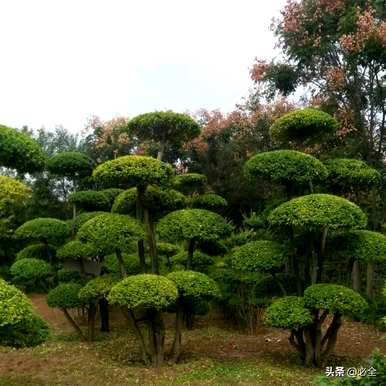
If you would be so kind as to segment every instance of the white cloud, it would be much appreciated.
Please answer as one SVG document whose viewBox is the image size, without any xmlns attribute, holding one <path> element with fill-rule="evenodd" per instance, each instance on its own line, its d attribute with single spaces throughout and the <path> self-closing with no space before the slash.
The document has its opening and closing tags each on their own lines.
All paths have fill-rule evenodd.
<svg viewBox="0 0 386 386">
<path fill-rule="evenodd" d="M 250 85 L 248 70 L 255 56 L 270 58 L 273 54 L 274 37 L 269 30 L 270 19 L 277 15 L 285 0 L 258 1 L 254 0 L 195 0 L 144 0 L 140 1 L 120 0 L 16 0 L 10 1 L 0 0 L 0 53 L 0 123 L 15 127 L 26 125 L 37 128 L 43 125 L 49 129 L 60 123 L 72 130 L 80 130 L 90 115 L 98 115 L 105 119 L 118 115 L 133 116 L 138 113 L 167 108 L 178 111 L 193 110 L 203 107 L 229 110 L 241 99 Z"/>
</svg>

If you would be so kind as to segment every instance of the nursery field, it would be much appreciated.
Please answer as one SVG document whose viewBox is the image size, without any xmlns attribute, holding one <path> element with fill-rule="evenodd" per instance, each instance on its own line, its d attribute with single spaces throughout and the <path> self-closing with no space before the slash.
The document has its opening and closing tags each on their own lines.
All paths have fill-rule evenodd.
<svg viewBox="0 0 386 386">
<path fill-rule="evenodd" d="M 145 367 L 139 361 L 139 353 L 134 337 L 123 323 L 122 317 L 112 318 L 112 331 L 107 334 L 99 333 L 94 343 L 81 343 L 59 310 L 49 308 L 46 304 L 44 295 L 30 295 L 38 313 L 48 321 L 54 333 L 48 342 L 36 347 L 17 350 L 3 347 L 0 348 L 0 386 L 74 386 L 167 385 L 316 385 L 315 378 L 324 373 L 324 369 L 306 368 L 299 363 L 297 356 L 289 344 L 287 332 L 261 326 L 255 335 L 242 334 L 230 329 L 218 313 L 214 312 L 204 317 L 198 317 L 194 329 L 184 333 L 184 349 L 179 364 L 167 366 L 159 369 Z M 345 321 L 340 334 L 335 354 L 329 361 L 328 365 L 349 367 L 360 366 L 376 346 L 386 353 L 386 341 L 383 337 L 383 333 L 373 327 L 356 322 Z M 166 326 L 170 325 L 172 320 L 166 316 Z M 167 345 L 171 344 L 170 339 L 167 333 Z"/>
</svg>

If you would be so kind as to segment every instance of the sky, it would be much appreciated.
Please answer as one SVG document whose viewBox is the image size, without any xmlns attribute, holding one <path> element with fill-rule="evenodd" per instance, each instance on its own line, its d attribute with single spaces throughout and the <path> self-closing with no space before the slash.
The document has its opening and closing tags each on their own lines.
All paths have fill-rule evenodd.
<svg viewBox="0 0 386 386">
<path fill-rule="evenodd" d="M 255 57 L 269 59 L 279 53 L 274 51 L 275 39 L 269 28 L 272 18 L 277 17 L 286 0 L 119 0 L 0 0 L 0 124 L 17 128 L 26 125 L 34 130 L 43 127 L 49 130 L 61 125 L 73 132 L 82 130 L 90 116 L 100 116 L 104 121 L 119 116 L 131 117 L 146 112 L 171 109 L 178 112 L 195 111 L 201 108 L 229 111 L 246 95 L 251 84 L 249 72 Z"/>
</svg>

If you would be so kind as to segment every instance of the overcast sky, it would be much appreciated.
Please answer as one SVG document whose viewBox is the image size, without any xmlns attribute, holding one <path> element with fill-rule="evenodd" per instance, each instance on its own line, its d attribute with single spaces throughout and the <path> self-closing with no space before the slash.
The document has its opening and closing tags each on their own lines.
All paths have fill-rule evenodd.
<svg viewBox="0 0 386 386">
<path fill-rule="evenodd" d="M 157 110 L 171 109 L 180 112 L 202 108 L 229 111 L 245 96 L 250 85 L 249 70 L 255 57 L 270 58 L 274 55 L 274 37 L 269 28 L 272 17 L 277 16 L 286 0 L 114 0 L 0 0 L 0 124 L 15 127 L 26 125 L 35 129 L 43 126 L 50 130 L 59 124 L 75 132 L 83 129 L 87 118 L 95 114 L 105 120 L 121 115 L 132 117 L 140 113 Z"/>
</svg>

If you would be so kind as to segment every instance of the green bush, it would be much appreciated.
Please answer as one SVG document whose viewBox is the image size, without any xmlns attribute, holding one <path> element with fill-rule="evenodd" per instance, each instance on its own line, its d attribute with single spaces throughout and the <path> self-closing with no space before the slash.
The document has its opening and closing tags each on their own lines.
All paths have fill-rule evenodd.
<svg viewBox="0 0 386 386">
<path fill-rule="evenodd" d="M 81 277 L 80 272 L 76 270 L 66 268 L 62 268 L 57 271 L 57 276 L 59 284 L 60 283 L 79 282 L 80 282 L 82 278 Z"/>
<path fill-rule="evenodd" d="M 21 239 L 32 240 L 40 241 L 46 243 L 51 243 L 55 245 L 60 244 L 69 236 L 69 228 L 67 224 L 63 221 L 53 218 L 36 218 L 26 222 L 22 225 L 15 231 L 15 235 Z"/>
<path fill-rule="evenodd" d="M 111 208 L 113 204 L 115 199 L 118 195 L 124 191 L 123 189 L 115 188 L 108 188 L 110 189 L 105 189 L 101 191 L 107 198 L 109 202 L 109 208 Z"/>
<path fill-rule="evenodd" d="M 194 196 L 191 201 L 193 209 L 194 208 L 199 208 L 204 209 L 211 210 L 215 212 L 221 211 L 225 208 L 226 208 L 228 204 L 226 200 L 222 197 L 219 195 L 212 193 L 206 193 L 208 194 L 197 195 L 199 196 Z"/>
<path fill-rule="evenodd" d="M 106 254 L 115 252 L 117 248 L 122 251 L 127 251 L 133 248 L 135 242 L 144 238 L 144 231 L 142 225 L 136 220 L 128 216 L 117 214 L 112 214 L 108 213 L 95 217 L 89 220 L 79 229 L 78 236 L 79 240 L 85 243 L 91 243 L 100 251 Z"/>
<path fill-rule="evenodd" d="M 250 272 L 259 271 L 268 271 L 280 268 L 284 265 L 287 258 L 287 252 L 281 245 L 273 241 L 263 240 L 256 240 L 258 241 L 253 241 L 236 248 L 231 254 L 231 263 L 233 268 L 238 270 Z"/>
<path fill-rule="evenodd" d="M 108 186 L 125 188 L 138 186 L 155 185 L 166 185 L 173 176 L 173 169 L 171 165 L 150 157 L 131 155 L 127 156 L 119 157 L 113 160 L 105 162 L 97 167 L 93 172 L 93 176 L 96 181 Z"/>
<path fill-rule="evenodd" d="M 53 267 L 47 262 L 43 260 L 32 258 L 26 258 L 15 261 L 10 268 L 10 272 L 13 277 L 14 283 L 19 283 L 28 282 L 35 283 L 39 281 L 47 279 L 49 276 L 53 275 Z"/>
<path fill-rule="evenodd" d="M 134 254 L 129 254 L 123 253 L 122 256 L 124 266 L 127 274 L 132 275 L 139 274 L 141 271 L 141 269 L 138 256 Z M 111 254 L 104 257 L 102 264 L 102 269 L 109 273 L 120 274 L 121 270 L 120 269 L 120 265 L 116 255 L 115 254 Z"/>
<path fill-rule="evenodd" d="M 73 240 L 68 242 L 62 246 L 57 250 L 57 257 L 62 260 L 91 260 L 97 256 L 98 252 L 95 247 L 91 244 L 83 243 L 77 240 Z"/>
<path fill-rule="evenodd" d="M 358 206 L 344 198 L 327 194 L 311 194 L 304 196 L 295 198 L 282 204 L 271 212 L 268 217 L 268 221 L 271 226 L 280 227 L 306 228 L 308 230 L 320 229 L 322 227 L 328 227 L 332 230 L 337 229 L 345 230 L 363 228 L 367 226 L 367 220 L 366 216 Z"/>
<path fill-rule="evenodd" d="M 21 182 L 13 178 L 5 176 L 0 176 L 0 216 L 3 216 L 6 212 L 7 206 L 11 205 L 24 204 L 28 199 L 31 195 L 31 190 L 28 186 Z"/>
<path fill-rule="evenodd" d="M 291 184 L 304 185 L 310 182 L 317 182 L 322 181 L 326 178 L 328 173 L 326 167 L 319 160 L 312 156 L 304 153 L 292 150 L 277 150 L 273 151 L 259 153 L 250 158 L 244 165 L 244 174 L 251 180 L 261 179 L 283 184 Z"/>
<path fill-rule="evenodd" d="M 368 307 L 366 301 L 362 298 L 360 294 L 353 290 L 340 285 L 332 284 L 313 284 L 304 291 L 304 302 L 306 307 L 312 309 L 320 309 L 327 310 L 331 313 L 339 313 L 343 315 L 361 315 Z"/>
<path fill-rule="evenodd" d="M 184 194 L 200 193 L 204 193 L 207 181 L 206 176 L 202 174 L 194 173 L 187 173 L 181 174 L 176 176 L 173 181 L 173 185 L 176 190 L 180 191 Z"/>
<path fill-rule="evenodd" d="M 151 274 L 141 274 L 139 275 L 131 276 L 124 279 L 114 286 L 113 286 L 107 299 L 110 303 L 125 306 L 132 310 L 139 309 L 149 309 L 163 310 L 175 303 L 178 297 L 178 291 L 174 283 L 165 277 Z"/>
<path fill-rule="evenodd" d="M 78 295 L 81 288 L 82 288 L 82 284 L 71 282 L 73 283 L 62 283 L 48 292 L 47 299 L 46 299 L 48 306 L 55 308 L 67 309 L 68 308 L 76 308 L 81 307 L 84 303 L 80 299 Z"/>
<path fill-rule="evenodd" d="M 82 302 L 86 304 L 97 303 L 101 299 L 106 299 L 108 294 L 110 293 L 112 287 L 120 280 L 119 276 L 115 275 L 102 275 L 92 279 L 85 284 L 80 290 L 78 295 Z"/>
<path fill-rule="evenodd" d="M 218 240 L 231 233 L 232 226 L 226 222 L 224 218 L 217 214 L 203 209 L 182 209 L 168 214 L 159 221 L 157 229 L 162 240 L 173 241 L 189 240 L 193 239 L 198 240 Z"/>
<path fill-rule="evenodd" d="M 266 311 L 264 319 L 267 324 L 273 327 L 289 329 L 304 327 L 313 323 L 313 318 L 309 309 L 305 308 L 305 303 L 303 298 L 294 296 L 288 296 L 276 300 Z"/>
<path fill-rule="evenodd" d="M 103 191 L 87 190 L 84 191 L 79 191 L 72 193 L 69 197 L 69 202 L 76 205 L 78 209 L 79 208 L 86 211 L 109 211 L 111 207 L 109 198 Z"/>
<path fill-rule="evenodd" d="M 47 340 L 50 334 L 49 326 L 46 321 L 39 316 L 33 314 L 30 318 L 24 319 L 15 324 L 10 325 L 0 326 L 0 345 L 5 346 L 9 346 L 17 348 L 30 347 L 36 346 Z"/>
<path fill-rule="evenodd" d="M 177 254 L 177 253 L 182 252 L 182 248 L 180 246 L 173 244 L 165 242 L 158 242 L 157 245 L 158 254 L 170 257 Z"/>
<path fill-rule="evenodd" d="M 109 212 L 98 211 L 95 211 L 91 212 L 84 212 L 79 214 L 72 220 L 70 225 L 74 233 L 77 233 L 81 226 L 89 220 L 93 218 L 103 214 L 107 214 Z"/>
<path fill-rule="evenodd" d="M 178 271 L 169 273 L 166 277 L 174 282 L 177 287 L 180 297 L 184 298 L 195 299 L 209 299 L 219 297 L 220 295 L 219 289 L 215 281 L 208 276 L 202 273 L 188 270 L 183 271 Z"/>
<path fill-rule="evenodd" d="M 50 173 L 60 176 L 64 176 L 70 178 L 80 178 L 85 177 L 91 175 L 94 162 L 86 154 L 78 152 L 62 152 L 55 155 L 48 159 L 46 166 Z"/>
<path fill-rule="evenodd" d="M 339 123 L 329 114 L 319 110 L 311 108 L 305 108 L 307 109 L 294 110 L 275 120 L 269 130 L 270 137 L 273 141 L 281 143 L 298 142 L 302 143 L 307 142 L 321 142 L 328 136 L 334 134 L 339 127 Z"/>
<path fill-rule="evenodd" d="M 192 261 L 192 269 L 196 271 L 204 272 L 208 270 L 208 268 L 214 264 L 214 258 L 211 256 L 200 251 L 196 250 L 193 254 Z M 179 266 L 185 266 L 188 260 L 188 254 L 186 251 L 182 251 L 170 257 L 170 261 L 172 265 Z"/>
<path fill-rule="evenodd" d="M 176 190 L 168 189 L 163 190 L 156 186 L 148 186 L 144 195 L 142 203 L 145 208 L 149 209 L 152 215 L 161 215 L 168 212 L 186 207 L 187 200 L 185 196 Z M 137 188 L 131 188 L 119 194 L 116 198 L 113 205 L 112 209 L 112 213 L 127 214 L 135 216 L 136 212 Z"/>
<path fill-rule="evenodd" d="M 11 128 L 1 125 L 0 126 L 0 165 L 6 167 L 16 169 L 21 173 L 25 173 L 27 172 L 32 173 L 40 171 L 44 168 L 46 158 L 40 145 L 28 135 Z"/>
<path fill-rule="evenodd" d="M 359 189 L 368 189 L 381 183 L 381 176 L 379 172 L 360 160 L 343 158 L 338 158 L 336 159 L 330 159 L 325 162 L 329 175 L 328 180 L 331 184 L 345 191 L 352 189 L 358 190 Z"/>
<path fill-rule="evenodd" d="M 14 325 L 22 321 L 31 317 L 32 313 L 32 304 L 24 293 L 12 285 L 7 283 L 6 281 L 0 278 L 0 327 L 8 325 Z"/>
<path fill-rule="evenodd" d="M 49 260 L 51 255 L 51 259 L 56 257 L 56 250 L 54 246 L 50 245 L 46 246 L 45 244 L 40 243 L 38 244 L 33 244 L 26 247 L 19 251 L 16 255 L 16 261 L 23 259 L 30 258 L 32 258 L 44 260 Z"/>
</svg>

